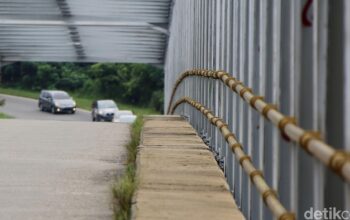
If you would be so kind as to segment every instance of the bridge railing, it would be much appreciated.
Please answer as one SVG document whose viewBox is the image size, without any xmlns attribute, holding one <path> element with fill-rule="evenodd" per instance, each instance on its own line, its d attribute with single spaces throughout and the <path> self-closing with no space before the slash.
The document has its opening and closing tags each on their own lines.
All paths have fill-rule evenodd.
<svg viewBox="0 0 350 220">
<path fill-rule="evenodd" d="M 278 128 L 283 138 L 287 141 L 293 141 L 298 144 L 308 153 L 319 160 L 322 163 L 330 168 L 335 173 L 350 183 L 350 152 L 335 149 L 335 148 L 322 141 L 321 134 L 317 131 L 306 131 L 297 125 L 296 118 L 292 116 L 286 116 L 279 112 L 276 105 L 266 103 L 263 96 L 259 96 L 254 94 L 251 88 L 246 87 L 243 83 L 225 72 L 221 71 L 195 70 L 187 71 L 181 75 L 174 86 L 168 107 L 168 113 L 174 113 L 175 109 L 172 105 L 177 89 L 187 77 L 202 77 L 220 80 L 222 82 L 231 90 L 241 97 L 241 99 L 248 103 L 252 108 L 258 112 Z M 181 98 L 179 103 L 186 101 L 186 99 Z"/>
<path fill-rule="evenodd" d="M 213 126 L 217 127 L 229 146 L 229 151 L 235 155 L 235 160 L 239 162 L 240 165 L 260 193 L 263 200 L 266 205 L 271 211 L 276 218 L 280 220 L 295 220 L 295 214 L 288 212 L 278 199 L 278 196 L 275 190 L 272 189 L 266 182 L 263 175 L 263 171 L 256 169 L 252 162 L 251 156 L 247 155 L 244 151 L 244 149 L 235 135 L 228 129 L 228 125 L 220 118 L 216 116 L 208 109 L 198 102 L 188 97 L 183 98 L 178 100 L 171 108 L 170 113 L 173 114 L 178 107 L 182 104 L 188 104 L 198 111 L 200 111 L 202 114 Z"/>
<path fill-rule="evenodd" d="M 278 192 L 279 200 L 286 210 L 295 213 L 298 219 L 304 219 L 305 212 L 311 209 L 316 210 L 333 207 L 343 210 L 350 210 L 350 189 L 348 184 L 328 168 L 333 154 L 339 150 L 350 150 L 349 127 L 346 123 L 347 117 L 346 98 L 347 85 L 343 83 L 345 74 L 343 67 L 345 58 L 343 37 L 338 33 L 343 33 L 343 9 L 341 1 L 313 1 L 311 7 L 307 6 L 308 0 L 267 1 L 215 0 L 175 0 L 173 6 L 165 69 L 165 109 L 168 110 L 171 98 L 173 104 L 184 97 L 189 97 L 212 111 L 214 115 L 221 118 L 244 147 L 244 152 L 251 157 L 252 163 L 257 170 L 263 170 L 266 183 Z M 211 147 L 224 171 L 237 203 L 248 219 L 273 219 L 272 212 L 264 206 L 260 193 L 251 183 L 249 175 L 245 175 L 239 163 L 231 151 L 230 146 L 217 128 L 212 125 L 204 116 L 189 104 L 177 106 L 175 114 L 185 115 Z M 184 71 L 192 69 L 224 70 L 233 74 L 217 79 L 210 77 L 187 76 L 178 86 L 172 97 L 172 91 Z M 258 95 L 264 96 L 264 103 L 274 104 L 282 115 L 295 117 L 297 127 L 301 128 L 304 135 L 303 141 L 299 140 L 301 133 L 293 128 L 293 119 L 287 118 L 281 123 L 282 116 L 275 112 L 272 105 L 264 105 Z M 254 94 L 237 84 L 232 92 L 233 81 L 225 80 L 230 77 L 234 77 L 253 90 Z M 334 170 L 340 170 L 344 179 L 348 178 L 342 162 L 331 165 Z M 327 146 L 319 150 L 319 142 L 313 133 L 303 131 L 318 131 L 321 139 Z M 250 107 L 250 101 L 254 98 L 254 103 L 257 109 Z M 285 134 L 295 141 L 288 141 L 281 134 Z M 345 158 L 344 153 L 338 153 L 336 158 Z M 270 120 L 262 117 L 263 109 Z"/>
<path fill-rule="evenodd" d="M 239 96 L 255 110 L 277 127 L 280 131 L 282 137 L 287 141 L 293 141 L 297 144 L 309 154 L 317 159 L 350 184 L 350 153 L 342 150 L 337 150 L 321 140 L 321 136 L 319 132 L 315 131 L 306 131 L 297 125 L 295 117 L 285 116 L 278 110 L 276 105 L 265 103 L 264 97 L 255 95 L 252 90 L 226 72 L 220 71 L 196 70 L 187 71 L 181 75 L 174 86 L 168 107 L 168 114 L 174 114 L 181 104 L 187 103 L 193 107 L 191 113 L 195 115 L 201 112 L 205 121 L 206 117 L 208 122 L 219 129 L 227 144 L 224 156 L 221 155 L 221 151 L 215 148 L 211 148 L 214 153 L 218 156 L 218 161 L 222 163 L 224 168 L 228 169 L 232 173 L 232 169 L 226 167 L 224 162 L 228 160 L 228 155 L 231 151 L 236 156 L 235 158 L 250 178 L 251 182 L 256 186 L 264 201 L 277 219 L 295 219 L 294 214 L 288 212 L 278 200 L 275 192 L 268 186 L 263 177 L 263 171 L 256 169 L 252 163 L 250 155 L 245 154 L 242 146 L 236 136 L 228 129 L 228 125 L 220 118 L 216 116 L 208 109 L 198 102 L 189 97 L 182 97 L 175 102 L 174 98 L 178 88 L 188 77 L 201 77 L 219 80 Z M 207 135 L 203 129 L 202 134 L 203 139 L 212 147 L 207 139 Z"/>
</svg>

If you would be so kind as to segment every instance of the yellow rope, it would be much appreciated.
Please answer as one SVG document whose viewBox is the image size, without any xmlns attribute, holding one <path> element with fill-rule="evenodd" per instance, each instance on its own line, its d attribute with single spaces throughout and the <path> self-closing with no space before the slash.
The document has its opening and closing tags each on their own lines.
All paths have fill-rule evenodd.
<svg viewBox="0 0 350 220">
<path fill-rule="evenodd" d="M 185 78 L 193 76 L 206 77 L 219 80 L 229 87 L 232 91 L 236 93 L 254 109 L 275 125 L 279 129 L 282 136 L 288 141 L 293 141 L 301 146 L 304 150 L 330 168 L 331 170 L 350 183 L 350 158 L 349 153 L 342 154 L 342 162 L 335 167 L 331 161 L 333 157 L 339 158 L 339 153 L 336 149 L 322 141 L 319 133 L 317 132 L 306 131 L 297 125 L 295 119 L 292 117 L 286 116 L 277 110 L 277 106 L 265 102 L 262 96 L 258 96 L 253 94 L 252 90 L 226 72 L 222 71 L 215 71 L 201 70 L 193 69 L 182 74 L 175 84 L 170 99 L 168 110 L 169 114 L 171 110 L 171 105 L 175 96 L 176 91 L 178 87 Z M 298 131 L 297 134 L 288 133 L 288 127 L 293 129 L 294 131 Z"/>
<path fill-rule="evenodd" d="M 206 118 L 207 116 L 208 121 L 218 128 L 228 144 L 231 148 L 232 152 L 236 155 L 237 160 L 243 169 L 249 176 L 252 183 L 256 186 L 260 193 L 266 205 L 272 212 L 277 219 L 286 220 L 295 220 L 295 215 L 287 211 L 278 199 L 276 191 L 270 188 L 266 182 L 263 175 L 262 171 L 255 168 L 251 160 L 250 156 L 245 154 L 242 146 L 238 141 L 236 137 L 228 128 L 227 124 L 220 118 L 216 116 L 208 109 L 198 102 L 188 97 L 184 97 L 176 102 L 172 109 L 170 109 L 171 114 L 173 114 L 176 108 L 180 105 L 184 103 L 188 103 L 202 113 Z"/>
</svg>

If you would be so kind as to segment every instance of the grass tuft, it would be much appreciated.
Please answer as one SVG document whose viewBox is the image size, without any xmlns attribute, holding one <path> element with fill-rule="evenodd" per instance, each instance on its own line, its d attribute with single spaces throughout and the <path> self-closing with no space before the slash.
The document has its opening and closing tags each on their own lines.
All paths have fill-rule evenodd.
<svg viewBox="0 0 350 220">
<path fill-rule="evenodd" d="M 137 180 L 135 179 L 136 169 L 136 162 L 137 148 L 140 142 L 140 135 L 143 123 L 142 116 L 139 116 L 132 126 L 131 131 L 131 138 L 130 142 L 126 145 L 127 151 L 127 165 L 123 175 L 119 179 L 113 188 L 113 194 L 116 202 L 114 210 L 115 212 L 115 220 L 126 220 L 130 219 L 131 215 L 132 198 L 135 191 L 137 187 Z"/>
<path fill-rule="evenodd" d="M 0 113 L 0 119 L 12 119 L 13 117 L 5 114 L 1 112 Z"/>
</svg>

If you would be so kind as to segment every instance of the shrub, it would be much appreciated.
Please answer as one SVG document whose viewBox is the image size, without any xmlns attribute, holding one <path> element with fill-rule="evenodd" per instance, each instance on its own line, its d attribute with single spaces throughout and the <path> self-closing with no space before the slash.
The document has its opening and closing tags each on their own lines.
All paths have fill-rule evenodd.
<svg viewBox="0 0 350 220">
<path fill-rule="evenodd" d="M 150 107 L 151 107 L 160 112 L 163 112 L 164 98 L 164 94 L 162 90 L 158 90 L 158 91 L 153 92 L 152 97 L 150 103 Z"/>
<path fill-rule="evenodd" d="M 52 63 L 37 63 L 25 62 L 23 63 L 17 63 L 10 65 L 4 67 L 3 76 L 3 84 L 5 85 L 34 90 L 49 89 L 61 89 L 70 91 L 90 97 L 100 97 L 113 99 L 127 103 L 143 106 L 151 106 L 158 110 L 162 110 L 163 96 L 161 91 L 163 88 L 163 74 L 161 70 L 151 65 L 139 64 L 107 64 L 103 63 L 93 64 Z"/>
</svg>

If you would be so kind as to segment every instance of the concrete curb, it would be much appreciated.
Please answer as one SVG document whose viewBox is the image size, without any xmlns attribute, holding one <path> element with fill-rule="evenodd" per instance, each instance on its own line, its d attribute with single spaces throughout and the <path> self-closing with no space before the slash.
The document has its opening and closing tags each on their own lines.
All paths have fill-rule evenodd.
<svg viewBox="0 0 350 220">
<path fill-rule="evenodd" d="M 179 116 L 149 116 L 144 118 L 144 126 L 142 132 L 141 141 L 138 152 L 136 177 L 138 181 L 139 185 L 133 199 L 132 214 L 132 219 L 136 220 L 143 219 L 190 219 L 199 220 L 245 219 L 236 205 L 225 179 L 224 175 L 217 165 L 211 152 L 188 122 Z"/>
</svg>

